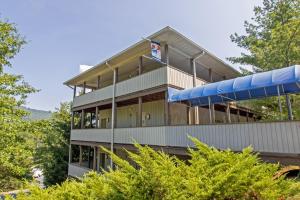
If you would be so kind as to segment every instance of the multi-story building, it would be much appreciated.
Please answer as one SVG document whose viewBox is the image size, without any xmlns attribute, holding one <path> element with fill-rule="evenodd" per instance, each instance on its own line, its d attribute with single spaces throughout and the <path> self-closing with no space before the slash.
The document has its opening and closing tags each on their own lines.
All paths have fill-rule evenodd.
<svg viewBox="0 0 300 200">
<path fill-rule="evenodd" d="M 229 148 L 235 151 L 241 151 L 244 147 L 252 145 L 255 151 L 261 152 L 262 157 L 268 160 L 279 160 L 285 163 L 299 163 L 300 143 L 299 122 L 294 121 L 284 122 L 257 122 L 259 114 L 233 103 L 211 105 L 212 112 L 208 112 L 208 106 L 198 107 L 192 107 L 186 102 L 168 102 L 168 92 L 171 88 L 184 89 L 239 76 L 239 72 L 186 37 L 169 27 L 166 27 L 86 71 L 63 83 L 75 89 L 72 110 L 73 119 L 72 123 L 69 168 L 69 175 L 79 177 L 84 173 L 90 170 L 99 170 L 107 168 L 110 164 L 110 159 L 98 146 L 103 146 L 111 149 L 122 158 L 127 159 L 127 155 L 123 152 L 123 147 L 134 152 L 133 141 L 148 145 L 185 159 L 187 155 L 186 148 L 193 145 L 187 136 L 190 135 L 198 138 L 202 141 L 219 149 Z M 156 41 L 160 43 L 161 51 L 161 60 L 151 57 L 150 41 Z"/>
</svg>

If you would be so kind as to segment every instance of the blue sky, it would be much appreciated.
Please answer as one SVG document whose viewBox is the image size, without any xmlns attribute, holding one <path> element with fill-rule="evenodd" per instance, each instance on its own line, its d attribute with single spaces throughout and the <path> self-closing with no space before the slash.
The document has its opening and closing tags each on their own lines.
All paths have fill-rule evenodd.
<svg viewBox="0 0 300 200">
<path fill-rule="evenodd" d="M 112 0 L 108 1 L 94 0 L 85 1 L 81 0 L 1 0 L 0 10 L 1 18 L 7 18 L 11 22 L 16 23 L 20 33 L 24 36 L 28 42 L 13 61 L 13 68 L 8 71 L 24 75 L 25 80 L 41 91 L 30 96 L 26 106 L 33 108 L 47 110 L 53 110 L 62 102 L 72 100 L 72 90 L 61 83 L 79 73 L 79 64 L 94 65 L 122 50 L 134 43 L 166 26 L 171 26 L 208 50 L 223 60 L 227 57 L 239 55 L 241 49 L 231 42 L 229 37 L 233 32 L 244 33 L 243 20 L 249 20 L 253 15 L 253 6 L 261 4 L 261 0 L 212 0 L 208 1 L 200 0 L 191 0 L 187 1 L 177 0 L 154 0 L 150 1 L 142 0 Z"/>
</svg>

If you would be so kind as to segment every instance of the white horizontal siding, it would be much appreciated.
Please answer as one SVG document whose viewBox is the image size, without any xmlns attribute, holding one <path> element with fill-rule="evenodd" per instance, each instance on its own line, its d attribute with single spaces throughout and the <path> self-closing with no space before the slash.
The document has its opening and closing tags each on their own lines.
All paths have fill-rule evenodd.
<svg viewBox="0 0 300 200">
<path fill-rule="evenodd" d="M 168 67 L 168 84 L 186 89 L 188 88 L 192 88 L 193 86 L 193 75 L 189 74 L 186 73 L 171 67 Z M 207 83 L 203 80 L 198 78 L 196 80 L 196 86 L 200 86 L 205 84 Z"/>
<path fill-rule="evenodd" d="M 188 139 L 187 135 L 195 137 L 207 144 L 220 149 L 225 149 L 229 148 L 236 151 L 239 151 L 246 147 L 251 145 L 255 151 L 263 152 L 286 153 L 300 153 L 300 122 L 295 121 L 293 122 L 282 122 L 260 123 L 227 124 L 211 125 L 185 126 L 171 126 L 166 129 L 166 146 L 175 146 L 184 147 L 192 145 L 191 141 Z"/>
<path fill-rule="evenodd" d="M 181 71 L 174 68 L 168 67 L 162 67 L 146 73 L 118 83 L 116 85 L 116 97 L 137 92 L 167 84 L 175 86 L 182 88 L 193 88 L 193 76 Z M 73 103 L 73 107 L 77 107 L 112 98 L 112 92 L 113 86 L 112 85 L 90 92 L 80 96 L 75 97 Z M 196 86 L 205 84 L 204 80 L 198 79 L 196 81 Z"/>
<path fill-rule="evenodd" d="M 68 168 L 68 174 L 69 176 L 76 177 L 80 178 L 81 177 L 86 173 L 92 170 L 85 168 L 72 164 L 69 163 Z"/>
<path fill-rule="evenodd" d="M 71 131 L 71 140 L 82 141 L 88 141 L 103 142 L 107 142 L 111 140 L 111 129 L 74 129 L 72 130 Z"/>
<path fill-rule="evenodd" d="M 94 91 L 92 92 L 87 93 L 83 95 L 75 97 L 73 101 L 73 107 L 81 106 L 84 105 L 92 103 L 99 101 L 100 101 L 112 98 L 112 86 L 108 86 Z"/>
<path fill-rule="evenodd" d="M 129 128 L 119 128 L 115 129 L 115 143 L 124 144 L 132 144 L 133 140 L 143 144 L 162 146 L 181 147 L 193 146 L 192 142 L 188 139 L 188 135 L 195 137 L 207 144 L 220 149 L 225 149 L 229 148 L 236 151 L 239 151 L 246 147 L 251 145 L 255 151 L 275 153 L 283 153 L 300 154 L 300 122 L 296 121 L 292 121 L 290 122 L 253 123 L 233 124 L 196 125 L 192 126 L 171 126 L 151 127 Z M 87 129 L 83 130 L 72 130 L 71 136 L 71 140 L 76 140 L 102 142 L 110 142 L 110 129 Z"/>
<path fill-rule="evenodd" d="M 162 85 L 167 84 L 167 69 L 168 68 L 164 67 L 163 68 L 159 68 L 155 70 L 146 73 L 116 84 L 116 96 L 121 96 L 127 94 L 128 94 L 147 89 L 156 87 Z"/>
</svg>

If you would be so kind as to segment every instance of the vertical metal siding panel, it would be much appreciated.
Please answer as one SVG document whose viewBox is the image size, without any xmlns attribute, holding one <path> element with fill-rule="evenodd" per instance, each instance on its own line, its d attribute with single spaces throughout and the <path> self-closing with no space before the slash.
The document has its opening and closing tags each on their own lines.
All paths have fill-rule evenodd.
<svg viewBox="0 0 300 200">
<path fill-rule="evenodd" d="M 295 148 L 293 140 L 294 141 L 296 139 L 293 132 L 293 124 L 292 122 L 287 124 L 289 132 L 289 139 L 288 137 L 289 141 L 289 145 L 290 147 L 289 151 L 291 152 L 295 152 Z"/>
<path fill-rule="evenodd" d="M 300 122 L 295 122 L 291 123 L 292 130 L 291 130 L 293 134 L 294 138 L 293 136 L 294 140 L 293 138 L 294 149 L 294 152 L 300 153 L 300 132 L 299 134 L 300 130 Z"/>
<path fill-rule="evenodd" d="M 287 123 L 280 122 L 282 123 L 278 123 L 280 124 L 281 132 L 283 140 L 283 148 L 284 146 L 283 152 L 287 153 L 289 152 L 289 148 L 288 137 L 290 137 L 290 135 L 286 126 Z"/>
<path fill-rule="evenodd" d="M 272 151 L 276 151 L 276 148 L 277 150 L 279 145 L 278 142 L 278 138 L 277 133 L 275 129 L 276 128 L 275 126 L 270 124 L 270 127 L 269 132 L 271 133 L 272 137 L 272 145 L 273 147 Z"/>
<path fill-rule="evenodd" d="M 278 123 L 276 123 L 274 124 L 277 137 L 278 145 L 277 152 L 283 152 L 283 147 L 282 136 L 280 126 Z"/>
<path fill-rule="evenodd" d="M 270 152 L 273 152 L 275 148 L 276 143 L 274 135 L 272 131 L 272 125 L 269 123 L 267 123 L 267 127 L 266 127 L 268 135 L 269 148 Z"/>
<path fill-rule="evenodd" d="M 292 134 L 290 124 L 292 123 L 282 123 L 282 126 L 284 126 L 284 128 L 286 131 L 286 140 L 288 145 L 287 148 L 288 152 L 292 152 L 293 150 L 293 141 L 292 143 L 293 136 Z"/>
</svg>

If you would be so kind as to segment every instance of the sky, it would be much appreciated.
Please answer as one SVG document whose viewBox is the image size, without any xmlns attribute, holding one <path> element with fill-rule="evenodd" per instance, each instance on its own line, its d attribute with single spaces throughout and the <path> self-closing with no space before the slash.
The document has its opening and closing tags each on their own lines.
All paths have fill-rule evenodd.
<svg viewBox="0 0 300 200">
<path fill-rule="evenodd" d="M 146 37 L 166 26 L 170 26 L 223 60 L 232 56 L 237 56 L 243 51 L 230 41 L 230 35 L 235 32 L 243 35 L 244 31 L 243 24 L 245 20 L 250 20 L 253 15 L 253 6 L 261 4 L 261 0 L 183 0 L 154 0 L 150 1 L 144 0 L 67 0 L 0 0 L 0 18 L 15 23 L 21 35 L 25 37 L 27 43 L 16 57 L 12 60 L 13 68 L 7 70 L 12 73 L 23 75 L 26 82 L 40 90 L 39 92 L 29 96 L 26 106 L 34 109 L 53 110 L 58 107 L 61 102 L 72 101 L 73 91 L 62 83 L 78 74 L 80 64 L 95 65 L 137 42 L 143 37 Z"/>
</svg>

